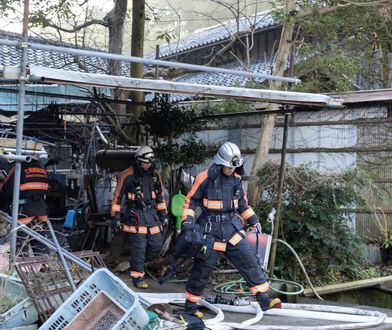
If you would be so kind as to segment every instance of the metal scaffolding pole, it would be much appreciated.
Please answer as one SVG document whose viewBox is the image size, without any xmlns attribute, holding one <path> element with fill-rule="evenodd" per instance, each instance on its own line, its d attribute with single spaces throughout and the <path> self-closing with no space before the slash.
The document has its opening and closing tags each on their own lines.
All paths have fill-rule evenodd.
<svg viewBox="0 0 392 330">
<path fill-rule="evenodd" d="M 140 57 L 121 55 L 96 51 L 85 50 L 79 49 L 34 43 L 29 43 L 28 45 L 31 49 L 35 49 L 54 52 L 59 52 L 84 56 L 91 56 L 128 62 L 142 63 L 146 65 L 181 68 L 194 71 L 198 71 L 229 74 L 264 79 L 295 83 L 299 83 L 302 81 L 296 78 L 284 77 L 271 75 L 237 70 L 204 66 L 185 63 L 175 62 L 160 60 L 152 60 Z M 4 39 L 0 39 L 0 45 L 17 46 L 19 42 L 12 40 Z"/>
<path fill-rule="evenodd" d="M 276 214 L 274 226 L 273 236 L 273 240 L 271 248 L 270 257 L 270 265 L 269 276 L 273 278 L 275 265 L 277 246 L 277 242 L 279 231 L 281 214 L 281 210 L 283 187 L 284 183 L 285 171 L 285 164 L 287 145 L 287 140 L 289 125 L 290 114 L 286 112 L 285 116 L 284 129 L 282 146 L 281 161 L 279 173 L 278 186 L 277 198 L 276 203 Z"/>
<path fill-rule="evenodd" d="M 19 45 L 21 49 L 21 56 L 19 80 L 19 88 L 18 109 L 16 133 L 16 155 L 17 157 L 21 156 L 22 150 L 23 128 L 24 114 L 25 92 L 26 88 L 25 84 L 27 79 L 26 74 L 26 69 L 28 45 L 28 34 L 29 12 L 29 0 L 24 0 L 23 30 L 22 35 L 22 39 Z M 14 177 L 14 181 L 12 205 L 12 222 L 11 227 L 10 250 L 10 265 L 13 265 L 16 253 L 16 242 L 17 234 L 16 230 L 18 217 L 19 203 L 20 176 L 21 174 L 21 161 L 16 158 Z"/>
</svg>

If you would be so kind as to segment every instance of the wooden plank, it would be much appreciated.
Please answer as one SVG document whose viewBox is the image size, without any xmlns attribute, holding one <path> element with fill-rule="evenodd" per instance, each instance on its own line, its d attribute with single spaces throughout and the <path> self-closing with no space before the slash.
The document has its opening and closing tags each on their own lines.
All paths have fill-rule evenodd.
<svg viewBox="0 0 392 330">
<path fill-rule="evenodd" d="M 28 140 L 24 140 L 23 142 L 22 140 L 22 149 L 35 150 L 39 151 L 42 150 L 43 146 L 44 145 L 40 142 Z M 16 139 L 6 138 L 0 138 L 0 148 L 16 148 Z"/>
<path fill-rule="evenodd" d="M 328 285 L 321 287 L 315 287 L 316 292 L 321 295 L 325 295 L 334 293 L 341 292 L 378 286 L 385 283 L 385 286 L 392 282 L 392 276 L 386 276 L 384 277 L 374 278 L 342 283 L 330 285 Z M 314 292 L 310 288 L 306 288 L 303 294 L 307 297 L 314 296 Z"/>
<path fill-rule="evenodd" d="M 382 90 L 362 91 L 347 93 L 339 95 L 339 96 L 343 98 L 343 104 L 358 103 L 371 102 L 384 101 L 388 101 L 392 100 L 392 89 L 384 89 Z"/>
</svg>

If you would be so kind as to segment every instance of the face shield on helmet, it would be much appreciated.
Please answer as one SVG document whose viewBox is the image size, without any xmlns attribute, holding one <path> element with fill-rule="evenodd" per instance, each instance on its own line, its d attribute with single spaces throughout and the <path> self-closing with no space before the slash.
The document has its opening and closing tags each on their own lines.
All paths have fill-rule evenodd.
<svg viewBox="0 0 392 330">
<path fill-rule="evenodd" d="M 150 147 L 146 146 L 141 146 L 137 151 L 135 155 L 136 160 L 141 162 L 148 163 L 153 163 L 154 161 L 154 155 L 153 151 Z"/>
<path fill-rule="evenodd" d="M 220 147 L 217 154 L 215 155 L 214 159 L 214 163 L 218 165 L 222 165 L 228 167 L 232 167 L 236 168 L 241 166 L 243 164 L 243 160 L 241 157 L 241 153 L 237 145 L 233 143 L 229 142 L 224 142 Z"/>
</svg>

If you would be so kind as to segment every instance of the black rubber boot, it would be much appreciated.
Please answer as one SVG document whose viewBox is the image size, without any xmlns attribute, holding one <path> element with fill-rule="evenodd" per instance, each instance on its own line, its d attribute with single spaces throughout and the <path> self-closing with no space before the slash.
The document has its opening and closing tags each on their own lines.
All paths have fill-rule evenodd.
<svg viewBox="0 0 392 330">
<path fill-rule="evenodd" d="M 269 297 L 268 293 L 264 292 L 266 293 L 258 293 L 256 296 L 256 298 L 262 310 L 265 311 L 274 308 L 281 308 L 281 301 L 279 298 L 271 299 Z"/>
<path fill-rule="evenodd" d="M 200 312 L 197 308 L 197 304 L 188 300 L 186 300 L 185 305 L 185 312 L 186 314 L 193 315 L 197 317 L 201 318 L 204 316 L 202 312 Z"/>
<path fill-rule="evenodd" d="M 133 283 L 136 288 L 141 289 L 148 289 L 148 283 L 145 282 L 143 278 L 136 278 L 138 279 L 133 279 Z"/>
</svg>

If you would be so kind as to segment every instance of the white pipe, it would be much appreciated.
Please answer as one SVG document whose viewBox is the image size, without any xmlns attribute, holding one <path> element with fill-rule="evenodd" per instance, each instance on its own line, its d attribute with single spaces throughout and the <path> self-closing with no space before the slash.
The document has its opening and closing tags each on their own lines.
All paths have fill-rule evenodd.
<svg viewBox="0 0 392 330">
<path fill-rule="evenodd" d="M 10 154 L 6 154 L 4 155 L 0 154 L 0 158 L 13 161 L 27 162 L 31 162 L 32 159 L 31 156 L 19 155 Z"/>
<path fill-rule="evenodd" d="M 31 154 L 44 155 L 48 153 L 44 150 L 35 150 L 27 149 L 23 149 L 20 151 L 24 154 L 33 155 Z M 14 152 L 17 150 L 14 148 L 5 147 L 3 148 L 4 152 Z"/>
</svg>

